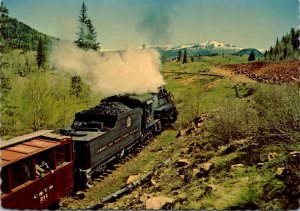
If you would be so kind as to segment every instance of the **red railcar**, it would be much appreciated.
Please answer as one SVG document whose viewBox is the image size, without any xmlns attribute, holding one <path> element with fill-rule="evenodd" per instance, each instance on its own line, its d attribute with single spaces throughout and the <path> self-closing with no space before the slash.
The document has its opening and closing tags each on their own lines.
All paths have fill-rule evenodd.
<svg viewBox="0 0 300 211">
<path fill-rule="evenodd" d="M 71 137 L 63 136 L 48 130 L 44 130 L 29 134 L 5 141 L 0 144 L 1 152 L 1 195 L 2 207 L 14 209 L 44 209 L 57 202 L 63 197 L 72 192 L 74 187 L 73 172 L 72 143 Z"/>
</svg>

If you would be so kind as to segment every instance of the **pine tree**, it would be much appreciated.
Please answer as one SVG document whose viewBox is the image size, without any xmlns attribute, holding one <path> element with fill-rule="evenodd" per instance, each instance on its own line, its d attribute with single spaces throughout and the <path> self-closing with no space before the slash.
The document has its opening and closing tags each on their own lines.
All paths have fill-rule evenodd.
<svg viewBox="0 0 300 211">
<path fill-rule="evenodd" d="M 3 2 L 2 0 L 0 7 L 0 11 L 1 17 L 8 17 L 8 13 L 9 15 L 8 11 L 7 7 L 6 7 Z"/>
<path fill-rule="evenodd" d="M 300 51 L 299 47 L 300 41 L 299 43 L 300 30 L 296 30 L 292 27 L 290 33 L 282 37 L 281 41 L 277 40 L 279 39 L 277 38 L 275 46 L 271 46 L 269 51 L 266 52 L 265 58 L 269 60 L 278 61 L 276 60 L 291 59 L 297 59 L 300 55 Z"/>
<path fill-rule="evenodd" d="M 296 33 L 293 27 L 291 30 L 291 40 L 294 51 L 295 50 L 297 49 L 298 51 L 299 47 L 299 31 L 297 32 Z"/>
<path fill-rule="evenodd" d="M 271 46 L 269 53 L 269 60 L 274 60 L 274 59 L 273 55 L 274 51 L 273 47 Z"/>
<path fill-rule="evenodd" d="M 38 42 L 37 48 L 36 61 L 39 68 L 44 67 L 46 60 L 45 49 L 42 39 L 40 38 Z"/>
<path fill-rule="evenodd" d="M 269 55 L 269 52 L 266 50 L 264 54 L 264 59 L 267 60 Z"/>
<path fill-rule="evenodd" d="M 180 48 L 178 51 L 178 53 L 177 62 L 181 61 L 182 52 Z"/>
<path fill-rule="evenodd" d="M 182 61 L 183 65 L 185 63 L 187 63 L 187 56 L 186 49 L 184 50 L 183 63 Z"/>
<path fill-rule="evenodd" d="M 255 55 L 253 51 L 251 51 L 248 58 L 248 61 L 251 61 L 255 60 Z"/>
<path fill-rule="evenodd" d="M 78 47 L 83 49 L 86 50 L 91 49 L 95 50 L 99 50 L 100 49 L 99 42 L 97 42 L 97 35 L 94 27 L 92 23 L 87 14 L 87 8 L 84 2 L 83 1 L 82 7 L 80 11 L 79 22 L 79 31 L 77 32 L 78 38 L 75 42 L 75 43 Z"/>
</svg>

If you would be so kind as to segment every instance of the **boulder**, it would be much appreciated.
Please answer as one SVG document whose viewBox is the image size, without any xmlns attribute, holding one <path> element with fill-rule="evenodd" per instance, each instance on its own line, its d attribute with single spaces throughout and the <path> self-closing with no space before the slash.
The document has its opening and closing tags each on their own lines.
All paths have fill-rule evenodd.
<svg viewBox="0 0 300 211">
<path fill-rule="evenodd" d="M 203 163 L 199 165 L 201 169 L 203 169 L 205 171 L 210 171 L 213 166 L 213 163 L 205 162 L 207 163 Z"/>
<path fill-rule="evenodd" d="M 189 165 L 191 162 L 187 159 L 180 159 L 178 160 L 177 161 L 177 165 L 180 167 Z"/>
<path fill-rule="evenodd" d="M 85 197 L 85 193 L 82 191 L 78 191 L 75 193 L 75 197 L 73 198 L 77 199 L 81 199 L 80 200 L 84 198 Z"/>
<path fill-rule="evenodd" d="M 263 167 L 264 163 L 260 162 L 261 163 L 257 163 L 257 167 Z"/>
<path fill-rule="evenodd" d="M 155 186 L 153 187 L 158 187 L 158 183 L 153 179 L 150 180 L 150 185 Z"/>
<path fill-rule="evenodd" d="M 200 172 L 200 170 L 198 169 L 193 169 L 192 172 L 193 177 L 197 176 Z"/>
<path fill-rule="evenodd" d="M 205 189 L 205 194 L 210 193 L 208 192 L 215 191 L 217 188 L 217 186 L 212 184 L 208 185 L 207 186 Z"/>
<path fill-rule="evenodd" d="M 174 202 L 174 199 L 164 196 L 159 196 L 157 197 L 152 197 L 146 200 L 146 207 L 147 211 L 149 209 L 155 210 L 162 209 L 164 205 L 165 206 L 167 203 L 171 203 Z"/>
<path fill-rule="evenodd" d="M 191 135 L 192 133 L 195 129 L 194 127 L 190 127 L 192 128 L 188 128 L 185 133 L 187 135 Z"/>
<path fill-rule="evenodd" d="M 141 196 L 140 196 L 139 200 L 142 202 L 144 202 L 148 199 L 152 197 L 152 195 L 148 194 L 144 193 L 146 194 L 144 194 Z"/>
<path fill-rule="evenodd" d="M 140 176 L 138 175 L 130 175 L 127 180 L 126 184 L 128 185 L 130 183 L 134 182 L 138 180 Z"/>
<path fill-rule="evenodd" d="M 178 138 L 184 135 L 184 132 L 181 130 L 180 129 L 175 137 Z"/>
<path fill-rule="evenodd" d="M 300 156 L 300 152 L 298 151 L 293 151 L 289 153 L 291 157 L 292 156 L 294 158 L 299 158 Z"/>
<path fill-rule="evenodd" d="M 275 152 L 270 152 L 268 155 L 268 160 L 271 160 L 275 158 L 275 156 L 276 158 L 278 154 Z"/>
<path fill-rule="evenodd" d="M 284 173 L 285 169 L 284 167 L 278 167 L 276 170 L 276 176 L 280 176 Z"/>
<path fill-rule="evenodd" d="M 231 169 L 235 169 L 244 167 L 244 165 L 239 163 L 240 164 L 235 164 L 231 165 Z"/>
</svg>

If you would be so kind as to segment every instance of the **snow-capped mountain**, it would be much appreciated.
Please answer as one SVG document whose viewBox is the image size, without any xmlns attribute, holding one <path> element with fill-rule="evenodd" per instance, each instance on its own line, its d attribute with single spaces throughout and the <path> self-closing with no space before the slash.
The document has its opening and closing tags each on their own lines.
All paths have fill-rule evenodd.
<svg viewBox="0 0 300 211">
<path fill-rule="evenodd" d="M 144 45 L 137 48 L 138 49 L 154 49 L 158 50 L 161 54 L 162 55 L 167 58 L 172 58 L 177 57 L 179 49 L 180 50 L 186 50 L 189 57 L 190 56 L 208 55 L 225 54 L 230 54 L 241 55 L 246 54 L 248 53 L 250 48 L 242 48 L 231 44 L 227 44 L 217 41 L 213 41 L 209 40 L 201 43 L 181 44 L 183 45 L 174 46 L 169 44 L 161 45 Z M 263 52 L 262 49 L 256 50 L 258 49 L 254 49 L 257 55 L 259 55 L 259 52 Z M 101 51 L 108 52 L 112 51 L 114 50 L 110 50 L 106 49 Z M 119 51 L 121 50 L 116 50 Z"/>
<path fill-rule="evenodd" d="M 201 43 L 196 43 L 177 45 L 179 46 L 165 45 L 145 45 L 142 47 L 147 48 L 152 48 L 156 49 L 167 57 L 173 57 L 177 56 L 178 52 L 178 50 L 182 50 L 186 49 L 189 56 L 205 55 L 220 54 L 235 54 L 244 49 L 245 48 L 238 47 L 234 45 L 230 44 L 226 44 L 218 41 L 213 41 L 209 40 Z"/>
<path fill-rule="evenodd" d="M 197 43 L 178 45 L 180 46 L 164 45 L 147 45 L 144 47 L 149 48 L 158 48 L 168 50 L 175 50 L 191 48 L 195 48 L 212 49 L 227 49 L 238 50 L 242 50 L 243 48 L 238 47 L 234 45 L 229 44 L 225 44 L 221 42 L 215 41 L 209 41 L 211 40 L 201 43 Z"/>
</svg>

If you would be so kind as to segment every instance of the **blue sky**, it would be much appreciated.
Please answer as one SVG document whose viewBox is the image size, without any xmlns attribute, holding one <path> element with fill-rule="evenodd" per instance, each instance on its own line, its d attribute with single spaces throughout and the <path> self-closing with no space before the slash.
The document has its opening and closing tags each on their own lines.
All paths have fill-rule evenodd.
<svg viewBox="0 0 300 211">
<path fill-rule="evenodd" d="M 175 45 L 191 43 L 199 43 L 209 40 L 214 40 L 232 44 L 242 47 L 250 47 L 267 49 L 275 43 L 277 37 L 281 37 L 290 31 L 291 27 L 296 28 L 299 23 L 298 16 L 299 8 L 297 0 L 85 0 L 88 11 L 88 15 L 91 19 L 96 29 L 101 48 L 106 49 L 124 49 L 127 45 L 140 46 L 143 44 L 168 44 Z M 16 18 L 34 28 L 44 33 L 65 39 L 76 40 L 77 22 L 79 13 L 83 0 L 4 0 L 4 4 L 8 7 L 10 16 Z"/>
</svg>

